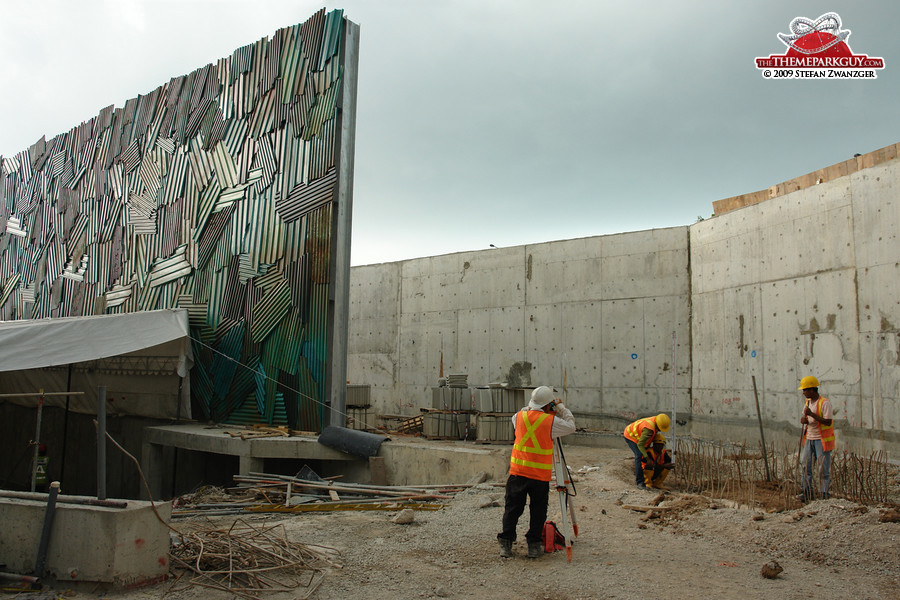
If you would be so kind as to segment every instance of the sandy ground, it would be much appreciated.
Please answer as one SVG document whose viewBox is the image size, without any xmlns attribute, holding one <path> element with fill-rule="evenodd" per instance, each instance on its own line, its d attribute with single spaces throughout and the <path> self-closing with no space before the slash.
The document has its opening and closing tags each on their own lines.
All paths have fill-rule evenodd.
<svg viewBox="0 0 900 600">
<path fill-rule="evenodd" d="M 394 511 L 307 513 L 288 517 L 252 516 L 247 519 L 256 524 L 280 524 L 291 541 L 331 547 L 339 553 L 340 568 L 327 567 L 322 582 L 309 597 L 318 600 L 408 600 L 425 598 L 513 600 L 644 599 L 649 598 L 785 599 L 816 598 L 897 599 L 900 594 L 900 522 L 880 522 L 881 508 L 866 507 L 838 498 L 814 502 L 795 510 L 774 513 L 727 507 L 725 503 L 671 490 L 659 506 L 675 507 L 656 518 L 624 506 L 650 504 L 659 492 L 639 490 L 632 483 L 630 451 L 570 446 L 565 455 L 575 476 L 579 534 L 570 563 L 562 551 L 533 560 L 525 557 L 524 524 L 521 520 L 513 559 L 500 559 L 496 538 L 502 514 L 503 482 L 488 481 L 458 494 L 440 511 L 416 511 L 412 524 L 393 523 Z M 55 590 L 56 597 L 140 600 L 165 597 L 177 600 L 235 597 L 226 593 L 193 585 L 185 587 L 182 580 L 131 591 Z M 784 569 L 776 579 L 766 579 L 760 573 L 764 564 L 774 560 Z M 288 592 L 270 592 L 261 597 L 271 599 L 304 598 L 304 588 Z M 551 496 L 550 519 L 560 519 L 555 491 Z M 213 523 L 226 528 L 235 517 L 218 517 Z M 189 528 L 191 521 L 175 520 L 174 527 Z"/>
</svg>

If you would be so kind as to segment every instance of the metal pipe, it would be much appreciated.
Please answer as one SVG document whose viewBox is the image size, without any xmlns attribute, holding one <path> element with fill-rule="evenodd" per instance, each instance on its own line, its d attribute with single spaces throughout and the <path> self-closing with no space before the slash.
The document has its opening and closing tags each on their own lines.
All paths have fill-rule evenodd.
<svg viewBox="0 0 900 600">
<path fill-rule="evenodd" d="M 758 396 L 757 387 L 755 377 L 753 374 L 752 380 L 756 405 L 756 409 L 759 425 L 762 447 L 762 451 L 766 472 L 766 480 L 771 481 L 769 466 L 767 458 L 767 449 L 764 435 L 764 431 L 761 419 Z"/>
<path fill-rule="evenodd" d="M 106 386 L 99 386 L 98 390 L 97 435 L 97 498 L 100 500 L 106 500 Z"/>
<path fill-rule="evenodd" d="M 44 520 L 35 567 L 34 574 L 38 578 L 43 577 L 46 564 L 46 556 L 55 513 L 56 502 L 59 490 L 59 482 L 55 481 L 51 483 Z"/>
<path fill-rule="evenodd" d="M 61 495 L 57 495 L 57 504 L 71 504 L 100 506 L 110 508 L 127 508 L 128 503 L 124 500 L 98 500 L 90 497 Z M 0 498 L 8 498 L 39 501 L 47 501 L 48 493 L 34 492 L 36 493 L 5 490 L 0 490 Z"/>
<path fill-rule="evenodd" d="M 0 581 L 7 581 L 22 584 L 27 584 L 30 590 L 41 590 L 41 585 L 37 577 L 12 573 L 0 572 Z"/>
<path fill-rule="evenodd" d="M 61 465 L 59 477 L 60 481 L 65 481 L 65 469 L 67 445 L 67 435 L 69 420 L 70 401 L 71 397 L 67 392 L 64 417 L 64 423 L 62 447 Z M 71 362 L 68 366 L 66 391 L 71 391 L 72 371 L 72 366 Z"/>
<path fill-rule="evenodd" d="M 39 453 L 42 415 L 44 400 L 43 388 L 39 393 L 39 398 L 37 408 L 35 443 L 31 479 L 31 484 L 30 491 L 35 493 L 36 487 L 36 479 Z"/>
<path fill-rule="evenodd" d="M 673 464 L 677 461 L 675 451 L 677 440 L 676 430 L 677 426 L 677 364 L 676 360 L 677 356 L 676 350 L 677 346 L 677 332 L 673 330 L 672 337 L 672 396 L 671 439 L 670 449 L 672 449 L 671 456 L 671 460 Z"/>
<path fill-rule="evenodd" d="M 0 394 L 0 398 L 19 398 L 42 397 L 50 397 L 76 395 L 84 395 L 84 392 L 39 392 L 35 393 L 8 393 Z"/>
</svg>

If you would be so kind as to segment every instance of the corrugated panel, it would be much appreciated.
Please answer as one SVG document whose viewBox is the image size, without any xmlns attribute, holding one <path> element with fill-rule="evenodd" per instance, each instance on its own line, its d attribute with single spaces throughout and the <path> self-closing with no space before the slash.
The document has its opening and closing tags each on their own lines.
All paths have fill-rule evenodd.
<svg viewBox="0 0 900 600">
<path fill-rule="evenodd" d="M 5 304 L 9 296 L 18 286 L 20 280 L 20 276 L 16 273 L 9 277 L 5 283 L 2 291 L 2 295 L 0 295 L 0 305 Z"/>
<path fill-rule="evenodd" d="M 307 57 L 314 68 L 318 65 L 322 54 L 322 46 L 323 32 L 327 19 L 326 11 L 323 8 L 308 19 L 300 27 L 300 32 L 303 42 L 302 46 L 303 54 Z"/>
<path fill-rule="evenodd" d="M 213 383 L 213 399 L 211 405 L 225 400 L 231 385 L 241 357 L 244 334 L 243 324 L 235 324 L 223 337 L 215 350 L 210 368 L 210 378 Z"/>
<path fill-rule="evenodd" d="M 107 307 L 114 307 L 125 303 L 131 296 L 133 292 L 133 285 L 128 285 L 126 286 L 113 286 L 105 295 Z"/>
<path fill-rule="evenodd" d="M 266 265 L 265 272 L 255 279 L 255 284 L 266 292 L 269 292 L 283 280 L 285 279 L 282 267 L 280 265 Z"/>
<path fill-rule="evenodd" d="M 321 71 L 325 69 L 326 64 L 333 56 L 337 54 L 340 47 L 341 39 L 343 28 L 343 10 L 334 10 L 327 14 L 323 31 L 324 38 L 320 47 L 321 48 L 318 59 L 318 65 L 317 70 Z"/>
<path fill-rule="evenodd" d="M 301 45 L 300 26 L 293 27 L 284 29 L 283 44 L 282 48 L 280 70 L 279 75 L 283 83 L 283 88 L 282 103 L 288 103 L 294 94 L 294 89 L 298 72 L 305 69 L 305 55 L 301 51 Z"/>
<path fill-rule="evenodd" d="M 268 136 L 264 136 L 257 139 L 256 152 L 253 165 L 261 170 L 261 176 L 254 186 L 256 192 L 258 193 L 263 191 L 270 186 L 277 169 L 276 163 L 271 140 Z"/>
<path fill-rule="evenodd" d="M 239 272 L 239 280 L 241 284 L 245 284 L 250 279 L 254 278 L 259 274 L 250 261 L 250 257 L 246 254 L 238 254 L 239 264 L 238 270 Z"/>
<path fill-rule="evenodd" d="M 282 281 L 271 291 L 264 296 L 253 309 L 253 319 L 250 331 L 252 340 L 258 343 L 264 340 L 272 330 L 287 314 L 291 309 L 288 281 Z"/>
<path fill-rule="evenodd" d="M 134 193 L 129 195 L 128 209 L 129 211 L 129 220 L 133 228 L 134 235 L 154 235 L 156 232 L 156 216 L 157 212 L 155 200 L 150 199 L 141 194 Z"/>
<path fill-rule="evenodd" d="M 141 162 L 140 145 L 139 140 L 134 140 L 117 160 L 124 166 L 126 172 L 129 172 L 140 166 Z"/>
<path fill-rule="evenodd" d="M 264 367 L 261 363 L 257 363 L 254 378 L 256 386 L 256 391 L 255 391 L 257 411 L 260 415 L 264 415 L 266 412 L 266 375 Z"/>
<path fill-rule="evenodd" d="M 244 426 L 261 423 L 262 419 L 258 412 L 255 402 L 255 397 L 248 394 L 243 400 L 222 422 L 232 425 L 242 425 Z M 273 407 L 273 414 L 270 424 L 274 426 L 288 425 L 287 417 L 283 405 L 283 400 L 279 398 Z"/>
<path fill-rule="evenodd" d="M 164 284 L 191 273 L 192 267 L 185 259 L 186 246 L 180 246 L 173 254 L 170 258 L 158 261 L 151 266 L 149 277 L 149 285 L 152 287 Z"/>
<path fill-rule="evenodd" d="M 289 222 L 294 221 L 326 204 L 333 201 L 336 178 L 336 172 L 332 169 L 326 176 L 307 184 L 302 183 L 298 185 L 282 200 L 275 201 L 275 209 L 284 221 Z"/>
<path fill-rule="evenodd" d="M 216 146 L 211 154 L 214 168 L 220 183 L 224 188 L 234 187 L 238 184 L 237 173 L 235 163 L 225 143 L 220 141 Z"/>
</svg>

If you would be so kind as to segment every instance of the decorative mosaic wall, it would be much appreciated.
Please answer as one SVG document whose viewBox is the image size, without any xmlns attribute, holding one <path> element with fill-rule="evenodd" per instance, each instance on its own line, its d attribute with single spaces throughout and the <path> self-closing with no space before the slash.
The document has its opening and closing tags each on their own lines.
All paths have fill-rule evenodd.
<svg viewBox="0 0 900 600">
<path fill-rule="evenodd" d="M 341 92 L 345 74 L 346 21 L 341 11 L 322 10 L 300 25 L 288 27 L 141 96 L 128 100 L 123 108 L 107 107 L 95 118 L 11 157 L 0 157 L 0 319 L 30 319 L 179 308 L 189 311 L 196 365 L 191 377 L 194 417 L 219 421 L 285 423 L 297 428 L 319 430 L 324 423 L 331 320 L 329 306 L 333 274 L 341 139 Z"/>
</svg>

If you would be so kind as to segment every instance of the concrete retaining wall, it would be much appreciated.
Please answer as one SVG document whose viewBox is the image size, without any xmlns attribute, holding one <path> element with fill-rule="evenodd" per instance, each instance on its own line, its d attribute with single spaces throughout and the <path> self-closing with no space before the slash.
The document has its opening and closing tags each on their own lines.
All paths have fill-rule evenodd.
<svg viewBox="0 0 900 600">
<path fill-rule="evenodd" d="M 790 440 L 799 437 L 799 413 L 803 400 L 796 390 L 799 378 L 810 373 L 820 379 L 820 393 L 833 401 L 839 440 L 848 448 L 891 450 L 895 458 L 900 444 L 900 299 L 897 288 L 900 277 L 900 246 L 896 232 L 900 229 L 900 160 L 896 159 L 703 221 L 691 227 L 693 375 L 692 412 L 694 433 L 715 439 L 757 416 L 751 378 L 755 377 L 763 420 L 786 427 Z"/>
<path fill-rule="evenodd" d="M 561 385 L 565 368 L 569 404 L 582 427 L 617 430 L 633 418 L 676 407 L 683 434 L 756 443 L 758 435 L 753 379 L 755 375 L 762 418 L 773 442 L 797 442 L 801 396 L 796 390 L 800 377 L 813 373 L 822 381 L 821 392 L 836 405 L 839 442 L 860 451 L 886 449 L 895 459 L 900 453 L 900 294 L 898 182 L 900 159 L 887 159 L 835 178 L 687 226 L 448 255 L 352 268 L 348 378 L 352 384 L 371 384 L 373 413 L 413 415 L 427 405 L 440 374 L 467 373 L 470 386 L 504 381 L 518 386 Z"/>
<path fill-rule="evenodd" d="M 671 408 L 674 386 L 680 412 L 690 410 L 688 227 L 679 227 L 427 258 L 354 268 L 351 277 L 351 307 L 348 369 L 350 382 L 371 384 L 374 412 L 412 414 L 431 403 L 431 388 L 437 384 L 443 364 L 443 375 L 466 373 L 470 387 L 503 381 L 516 386 L 561 385 L 566 377 L 569 403 L 584 426 L 623 425 L 637 415 Z M 673 360 L 673 332 L 675 336 L 677 362 Z"/>
</svg>

